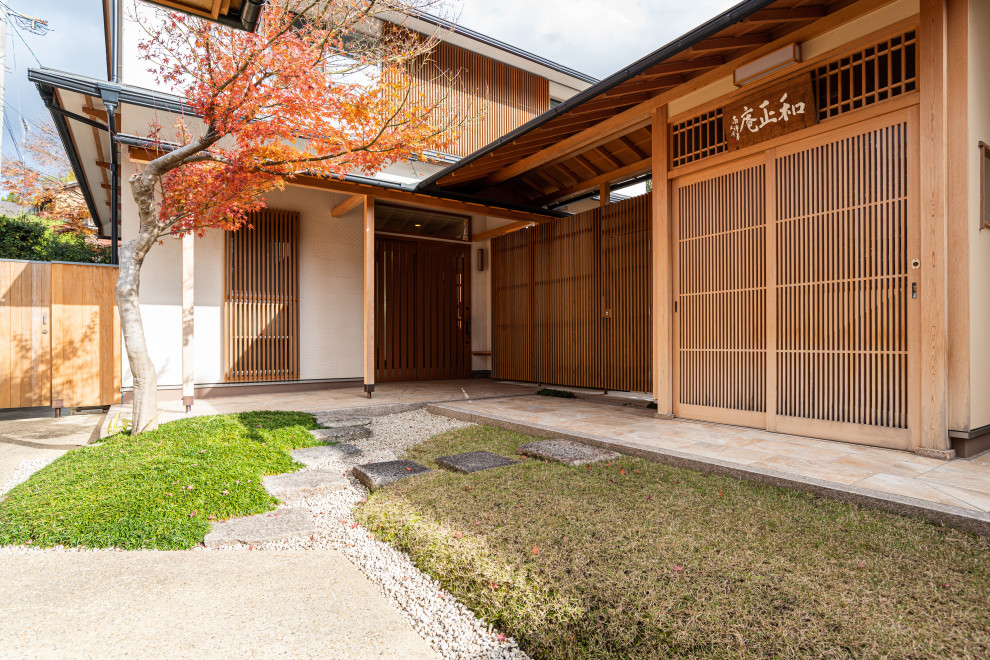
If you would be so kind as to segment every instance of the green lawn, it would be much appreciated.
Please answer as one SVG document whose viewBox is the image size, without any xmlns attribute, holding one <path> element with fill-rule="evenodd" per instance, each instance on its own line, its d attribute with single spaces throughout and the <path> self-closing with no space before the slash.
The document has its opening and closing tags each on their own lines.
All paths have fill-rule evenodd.
<svg viewBox="0 0 990 660">
<path fill-rule="evenodd" d="M 358 512 L 359 520 L 377 536 L 409 553 L 415 563 L 488 621 L 519 640 L 522 648 L 537 658 L 800 657 L 980 658 L 990 656 L 990 541 L 923 522 L 806 494 L 624 457 L 616 462 L 575 468 L 528 459 L 515 466 L 466 475 L 438 471 L 379 490 Z M 436 437 L 412 449 L 407 457 L 431 465 L 436 456 L 485 448 L 512 457 L 518 445 L 534 438 L 488 427 L 470 427 Z"/>
<path fill-rule="evenodd" d="M 82 448 L 67 453 L 12 490 L 0 505 L 0 543 L 97 547 L 185 549 L 201 543 L 213 520 L 272 511 L 277 503 L 260 485 L 262 476 L 293 471 L 301 467 L 290 458 L 289 450 L 317 444 L 309 430 L 317 427 L 313 416 L 291 412 L 255 412 L 211 417 L 200 417 L 163 424 L 155 431 L 134 437 L 123 433 L 108 438 L 102 445 Z"/>
</svg>

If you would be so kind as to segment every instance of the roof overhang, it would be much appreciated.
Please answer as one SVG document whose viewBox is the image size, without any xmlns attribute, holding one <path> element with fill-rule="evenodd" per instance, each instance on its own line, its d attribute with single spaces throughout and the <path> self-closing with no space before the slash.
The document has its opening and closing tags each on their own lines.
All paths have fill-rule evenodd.
<svg viewBox="0 0 990 660">
<path fill-rule="evenodd" d="M 650 172 L 652 164 L 652 113 L 668 102 L 728 76 L 740 62 L 752 60 L 797 39 L 804 39 L 897 0 L 746 0 L 472 154 L 419 183 L 420 190 L 456 191 L 492 201 L 505 200 L 536 206 L 557 204 L 585 194 L 605 183 L 615 184 Z"/>
</svg>

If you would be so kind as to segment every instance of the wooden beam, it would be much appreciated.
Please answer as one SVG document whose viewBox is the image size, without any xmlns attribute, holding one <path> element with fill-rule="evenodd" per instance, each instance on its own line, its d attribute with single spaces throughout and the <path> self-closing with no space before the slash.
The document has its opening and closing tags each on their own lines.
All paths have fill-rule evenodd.
<svg viewBox="0 0 990 660">
<path fill-rule="evenodd" d="M 652 323 L 652 361 L 653 395 L 657 402 L 657 416 L 669 419 L 673 417 L 673 349 L 672 262 L 670 184 L 668 177 L 668 108 L 664 105 L 656 109 L 652 116 L 652 220 L 651 229 Z"/>
<path fill-rule="evenodd" d="M 805 21 L 813 20 L 827 16 L 828 12 L 824 6 L 811 6 L 809 7 L 777 8 L 765 9 L 755 12 L 745 19 L 744 22 L 753 23 L 771 23 Z"/>
<path fill-rule="evenodd" d="M 643 79 L 651 79 L 664 78 L 673 74 L 677 74 L 720 66 L 725 64 L 726 60 L 724 56 L 711 56 L 690 60 L 685 60 L 673 62 L 667 62 L 658 64 L 647 70 L 645 74 L 638 76 L 636 80 Z"/>
<path fill-rule="evenodd" d="M 947 104 L 946 92 L 947 76 L 946 46 L 947 10 L 945 0 L 922 0 L 918 38 L 919 49 L 920 113 L 920 157 L 921 171 L 920 190 L 921 224 L 920 287 L 921 347 L 916 353 L 921 358 L 921 425 L 920 444 L 923 449 L 949 450 L 947 408 L 947 346 L 948 342 L 946 256 L 947 183 L 946 162 Z"/>
<path fill-rule="evenodd" d="M 584 181 L 579 182 L 570 187 L 551 194 L 534 202 L 538 206 L 543 206 L 573 196 L 590 191 L 599 187 L 604 183 L 611 183 L 649 171 L 652 165 L 652 158 L 647 158 L 621 168 Z"/>
<path fill-rule="evenodd" d="M 478 242 L 501 236 L 523 229 L 538 225 L 534 222 L 529 222 L 521 221 L 502 226 L 473 236 L 471 242 Z"/>
<path fill-rule="evenodd" d="M 365 195 L 353 195 L 331 209 L 331 218 L 339 218 L 358 206 L 365 202 Z"/>
<path fill-rule="evenodd" d="M 734 50 L 743 47 L 757 46 L 769 43 L 772 41 L 771 35 L 766 33 L 752 33 L 754 34 L 741 35 L 733 37 L 717 37 L 704 40 L 691 47 L 691 51 L 702 52 L 728 50 Z"/>
<path fill-rule="evenodd" d="M 375 382 L 375 278 L 375 199 L 370 196 L 363 196 L 364 207 L 363 212 L 364 224 L 363 243 L 364 266 L 363 273 L 363 295 L 364 321 L 363 332 L 364 340 L 363 344 L 364 360 L 364 385 L 368 398 L 371 398 Z"/>
<path fill-rule="evenodd" d="M 370 195 L 380 200 L 391 201 L 406 205 L 436 210 L 444 210 L 467 214 L 483 215 L 499 219 L 532 221 L 534 217 L 550 217 L 519 210 L 507 209 L 482 203 L 462 201 L 432 196 L 424 193 L 400 190 L 336 179 L 307 176 L 298 176 L 287 181 L 288 186 L 345 193 L 353 195 Z M 130 157 L 136 162 L 150 162 L 151 156 L 145 149 L 133 147 L 129 149 Z"/>
</svg>

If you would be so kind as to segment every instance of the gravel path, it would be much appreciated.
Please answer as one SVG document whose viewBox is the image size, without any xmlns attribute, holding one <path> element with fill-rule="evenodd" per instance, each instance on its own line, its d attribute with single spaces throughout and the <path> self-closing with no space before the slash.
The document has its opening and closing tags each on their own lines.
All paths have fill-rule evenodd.
<svg viewBox="0 0 990 660">
<path fill-rule="evenodd" d="M 25 481 L 34 473 L 56 460 L 59 456 L 53 456 L 41 458 L 28 459 L 21 462 L 12 475 L 0 489 L 0 498 L 16 486 Z"/>
<path fill-rule="evenodd" d="M 349 442 L 363 450 L 363 455 L 349 462 L 327 460 L 303 469 L 335 469 L 347 474 L 349 487 L 331 494 L 284 502 L 281 508 L 297 506 L 307 507 L 313 516 L 317 531 L 313 538 L 281 541 L 257 546 L 233 545 L 212 549 L 200 547 L 192 551 L 217 552 L 260 550 L 334 549 L 345 555 L 370 581 L 374 583 L 418 633 L 441 657 L 451 660 L 528 659 L 512 638 L 502 635 L 480 619 L 434 580 L 417 569 L 407 555 L 374 538 L 354 521 L 353 510 L 369 493 L 349 472 L 354 465 L 396 459 L 409 447 L 440 433 L 473 425 L 420 410 L 372 418 L 372 437 Z M 2 490 L 1 495 L 49 463 L 49 458 L 23 462 Z M 124 552 L 116 549 L 58 548 L 41 549 L 25 546 L 0 547 L 0 553 L 69 552 Z"/>
<path fill-rule="evenodd" d="M 499 634 L 430 577 L 419 571 L 405 554 L 374 538 L 354 521 L 353 510 L 367 494 L 367 490 L 350 473 L 352 465 L 398 459 L 407 448 L 439 433 L 472 425 L 419 410 L 371 419 L 372 437 L 351 442 L 365 453 L 355 461 L 346 463 L 330 460 L 312 465 L 306 469 L 337 469 L 347 473 L 350 487 L 331 494 L 284 502 L 283 507 L 300 506 L 309 508 L 318 532 L 310 539 L 287 540 L 256 546 L 256 550 L 315 549 L 336 549 L 349 558 L 386 596 L 403 614 L 416 631 L 444 658 L 452 660 L 516 658 L 527 658 L 513 639 Z M 247 550 L 248 546 L 234 545 L 206 551 Z"/>
</svg>

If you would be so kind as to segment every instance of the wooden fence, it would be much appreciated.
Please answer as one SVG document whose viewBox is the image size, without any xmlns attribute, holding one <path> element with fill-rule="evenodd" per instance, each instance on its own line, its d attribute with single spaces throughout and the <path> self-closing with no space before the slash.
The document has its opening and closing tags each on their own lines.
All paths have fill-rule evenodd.
<svg viewBox="0 0 990 660">
<path fill-rule="evenodd" d="M 0 349 L 0 408 L 47 406 L 62 408 L 109 405 L 120 402 L 121 376 L 121 335 L 114 293 L 118 268 L 100 265 L 32 262 L 0 260 L 0 337 L 7 339 Z"/>
<path fill-rule="evenodd" d="M 651 288 L 650 265 L 651 198 L 648 194 L 493 239 L 493 377 L 558 385 L 645 392 L 652 389 L 650 305 Z"/>
</svg>

